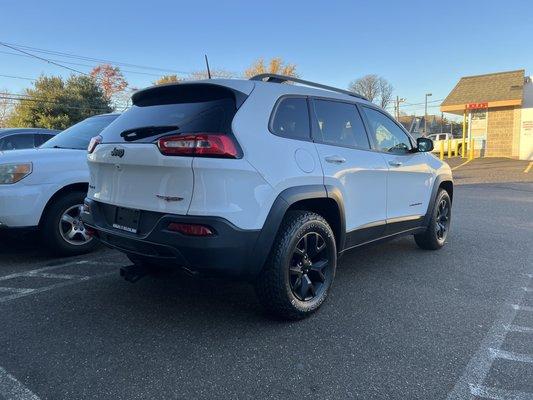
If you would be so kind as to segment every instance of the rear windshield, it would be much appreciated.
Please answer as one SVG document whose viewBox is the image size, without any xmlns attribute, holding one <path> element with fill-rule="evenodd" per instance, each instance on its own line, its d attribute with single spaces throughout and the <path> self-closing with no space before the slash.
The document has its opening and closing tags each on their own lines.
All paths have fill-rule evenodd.
<svg viewBox="0 0 533 400">
<path fill-rule="evenodd" d="M 205 85 L 188 85 L 177 85 L 173 88 L 164 87 L 160 90 L 154 89 L 146 96 L 140 99 L 128 110 L 102 132 L 103 142 L 110 143 L 124 142 L 139 143 L 153 142 L 162 136 L 171 134 L 210 133 L 230 134 L 231 130 L 231 123 L 236 111 L 236 104 L 235 97 L 232 91 L 228 89 L 211 85 L 206 89 Z"/>
</svg>

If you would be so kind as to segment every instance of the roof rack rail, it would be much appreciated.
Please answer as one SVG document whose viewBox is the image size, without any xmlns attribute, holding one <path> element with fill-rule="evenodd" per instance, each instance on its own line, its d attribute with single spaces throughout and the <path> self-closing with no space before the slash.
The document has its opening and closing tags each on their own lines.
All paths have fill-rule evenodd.
<svg viewBox="0 0 533 400">
<path fill-rule="evenodd" d="M 350 96 L 359 98 L 369 101 L 366 97 L 350 91 L 337 88 L 334 87 L 296 78 L 277 74 L 267 73 L 256 75 L 250 78 L 250 80 L 267 82 L 276 83 L 293 82 L 312 87 L 323 89 L 340 93 Z"/>
</svg>

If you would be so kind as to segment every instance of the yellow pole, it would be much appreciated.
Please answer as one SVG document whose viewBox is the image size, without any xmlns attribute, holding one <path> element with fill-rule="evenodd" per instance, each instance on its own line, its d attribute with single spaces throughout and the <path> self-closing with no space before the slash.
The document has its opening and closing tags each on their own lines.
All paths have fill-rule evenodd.
<svg viewBox="0 0 533 400">
<path fill-rule="evenodd" d="M 441 140 L 440 143 L 440 159 L 443 160 L 444 158 L 444 140 Z"/>
<path fill-rule="evenodd" d="M 454 145 L 455 153 L 454 151 L 455 157 L 458 157 L 459 154 L 458 153 L 459 142 L 456 140 L 454 142 L 455 144 Z"/>
<path fill-rule="evenodd" d="M 450 139 L 448 139 L 448 158 L 451 158 L 452 156 L 452 140 Z"/>
<path fill-rule="evenodd" d="M 465 152 L 466 144 L 466 108 L 463 113 L 463 122 L 462 141 L 462 153 L 461 157 L 464 158 L 465 158 L 466 154 Z"/>
<path fill-rule="evenodd" d="M 474 159 L 474 141 L 473 136 L 470 140 L 469 147 L 469 158 L 470 160 Z"/>
</svg>

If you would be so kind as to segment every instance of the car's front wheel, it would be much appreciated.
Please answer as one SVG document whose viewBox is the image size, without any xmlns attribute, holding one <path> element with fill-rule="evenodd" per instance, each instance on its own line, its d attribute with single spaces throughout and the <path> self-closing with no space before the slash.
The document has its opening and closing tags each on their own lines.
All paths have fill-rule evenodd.
<svg viewBox="0 0 533 400">
<path fill-rule="evenodd" d="M 333 231 L 325 219 L 316 213 L 305 211 L 291 211 L 286 216 L 278 233 L 263 271 L 258 277 L 256 283 L 256 292 L 260 301 L 268 312 L 285 319 L 300 319 L 309 315 L 318 309 L 326 298 L 335 275 L 337 258 L 336 246 Z"/>
<path fill-rule="evenodd" d="M 95 240 L 89 235 L 84 226 L 80 214 L 86 193 L 77 191 L 63 194 L 57 197 L 47 208 L 40 227 L 42 239 L 46 246 L 47 250 L 57 255 L 68 256 L 83 254 L 93 250 L 97 244 Z"/>
</svg>

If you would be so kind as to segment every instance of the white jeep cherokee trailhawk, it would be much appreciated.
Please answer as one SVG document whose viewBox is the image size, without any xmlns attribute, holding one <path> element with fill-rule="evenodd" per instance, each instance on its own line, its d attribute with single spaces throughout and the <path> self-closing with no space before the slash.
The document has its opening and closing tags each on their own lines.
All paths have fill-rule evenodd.
<svg viewBox="0 0 533 400">
<path fill-rule="evenodd" d="M 381 239 L 414 234 L 416 244 L 425 249 L 438 249 L 444 245 L 450 225 L 453 186 L 450 168 L 431 154 L 432 142 L 424 137 L 415 141 L 390 115 L 360 96 L 343 90 L 283 76 L 264 74 L 248 80 L 209 80 L 149 87 L 132 95 L 133 107 L 108 126 L 89 146 L 90 185 L 82 217 L 100 241 L 127 254 L 136 267 L 146 270 L 164 264 L 180 266 L 195 272 L 212 272 L 244 278 L 254 283 L 260 301 L 269 311 L 286 318 L 301 318 L 315 311 L 323 302 L 334 279 L 338 256 L 349 249 Z"/>
</svg>

